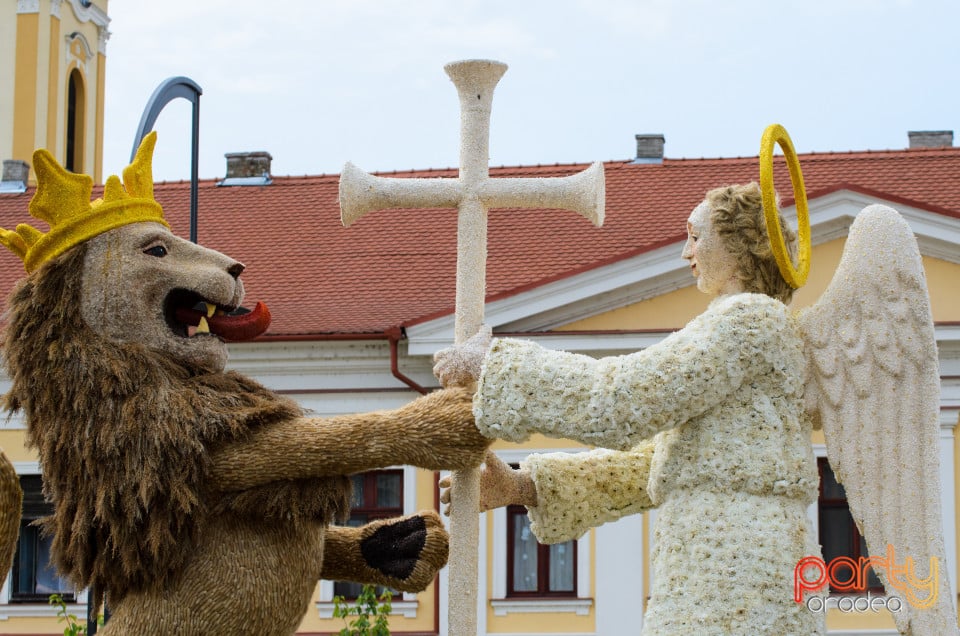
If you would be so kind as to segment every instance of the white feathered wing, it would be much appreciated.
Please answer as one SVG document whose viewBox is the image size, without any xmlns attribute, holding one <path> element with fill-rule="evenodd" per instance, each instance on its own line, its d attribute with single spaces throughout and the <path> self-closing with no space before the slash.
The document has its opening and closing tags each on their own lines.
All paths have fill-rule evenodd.
<svg viewBox="0 0 960 636">
<path fill-rule="evenodd" d="M 892 545 L 895 566 L 903 566 L 907 557 L 914 561 L 916 577 L 928 578 L 932 563 L 938 568 L 937 598 L 930 608 L 915 608 L 932 597 L 919 589 L 913 599 L 891 582 L 884 567 L 874 567 L 889 594 L 903 599 L 902 611 L 894 613 L 899 632 L 916 636 L 940 636 L 957 633 L 957 617 L 947 573 L 941 522 L 939 462 L 939 383 L 938 360 L 928 293 L 919 250 L 910 227 L 894 209 L 872 204 L 859 214 L 852 225 L 837 272 L 818 302 L 798 315 L 809 365 L 805 397 L 807 410 L 823 428 L 829 462 L 846 491 L 852 514 L 865 538 L 871 555 L 884 557 Z"/>
</svg>

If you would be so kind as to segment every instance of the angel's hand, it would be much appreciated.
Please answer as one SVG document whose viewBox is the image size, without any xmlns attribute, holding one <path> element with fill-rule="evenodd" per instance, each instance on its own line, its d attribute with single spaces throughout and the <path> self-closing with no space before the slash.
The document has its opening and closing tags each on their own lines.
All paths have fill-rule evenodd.
<svg viewBox="0 0 960 636">
<path fill-rule="evenodd" d="M 480 476 L 480 493 L 479 512 L 515 504 L 530 506 L 537 506 L 536 486 L 528 471 L 521 469 L 515 470 L 498 458 L 494 452 L 488 450 Z M 449 516 L 451 505 L 450 493 L 452 480 L 449 476 L 440 480 L 439 485 L 441 489 L 440 500 L 444 507 L 444 514 Z"/>
<path fill-rule="evenodd" d="M 491 341 L 492 335 L 490 328 L 483 325 L 478 332 L 461 344 L 446 348 L 439 351 L 434 355 L 434 366 L 433 371 L 443 387 L 456 386 L 467 386 L 476 381 L 480 375 L 482 364 Z"/>
</svg>

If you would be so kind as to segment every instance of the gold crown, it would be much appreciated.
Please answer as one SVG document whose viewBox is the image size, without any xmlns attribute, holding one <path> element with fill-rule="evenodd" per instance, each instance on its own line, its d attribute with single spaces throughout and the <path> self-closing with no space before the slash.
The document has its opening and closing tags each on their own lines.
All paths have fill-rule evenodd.
<svg viewBox="0 0 960 636">
<path fill-rule="evenodd" d="M 136 222 L 157 222 L 169 227 L 163 216 L 163 210 L 153 197 L 152 158 L 157 133 L 152 131 L 142 141 L 132 163 L 123 170 L 123 185 L 115 174 L 107 179 L 102 197 L 91 202 L 92 179 L 89 175 L 71 173 L 64 169 L 46 149 L 34 151 L 33 164 L 37 180 L 37 189 L 29 205 L 30 215 L 50 225 L 50 232 L 44 233 L 28 224 L 19 224 L 14 231 L 0 228 L 0 242 L 23 260 L 26 272 L 32 272 L 45 262 L 56 257 L 72 247 L 111 229 Z"/>
</svg>

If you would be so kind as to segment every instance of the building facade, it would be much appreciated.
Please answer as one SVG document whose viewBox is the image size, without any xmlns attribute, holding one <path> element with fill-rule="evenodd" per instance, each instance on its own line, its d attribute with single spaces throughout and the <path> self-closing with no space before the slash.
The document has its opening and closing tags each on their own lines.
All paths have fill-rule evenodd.
<svg viewBox="0 0 960 636">
<path fill-rule="evenodd" d="M 35 148 L 46 147 L 70 170 L 90 174 L 99 182 L 102 168 L 106 45 L 109 36 L 106 0 L 17 0 L 4 3 L 0 20 L 0 59 L 5 60 L 0 78 L 0 160 L 4 161 L 6 174 L 11 177 L 19 174 L 23 163 L 28 163 Z"/>
</svg>

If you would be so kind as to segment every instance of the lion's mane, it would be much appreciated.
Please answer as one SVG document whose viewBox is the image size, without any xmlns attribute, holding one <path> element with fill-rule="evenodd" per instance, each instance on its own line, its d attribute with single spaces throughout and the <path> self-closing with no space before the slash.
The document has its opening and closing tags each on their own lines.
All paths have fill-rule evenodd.
<svg viewBox="0 0 960 636">
<path fill-rule="evenodd" d="M 230 493 L 212 493 L 205 486 L 213 449 L 248 435 L 253 429 L 302 415 L 299 406 L 239 374 L 191 368 L 136 343 L 116 343 L 94 333 L 81 317 L 80 305 L 85 248 L 82 244 L 52 261 L 18 284 L 10 298 L 3 347 L 12 387 L 5 399 L 8 410 L 24 410 L 28 426 L 27 442 L 38 450 L 44 479 L 44 495 L 54 503 L 54 514 L 43 520 L 44 531 L 53 535 L 52 557 L 59 571 L 80 587 L 94 586 L 116 603 L 130 590 L 159 589 L 176 579 L 192 553 L 191 549 L 207 515 L 230 513 L 253 519 L 272 519 L 293 524 L 316 520 L 328 523 L 349 513 L 349 479 L 342 477 L 288 481 Z"/>
</svg>

